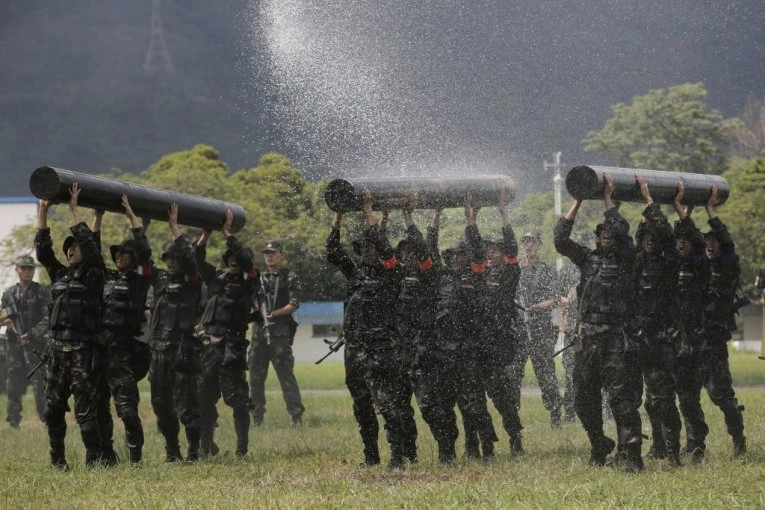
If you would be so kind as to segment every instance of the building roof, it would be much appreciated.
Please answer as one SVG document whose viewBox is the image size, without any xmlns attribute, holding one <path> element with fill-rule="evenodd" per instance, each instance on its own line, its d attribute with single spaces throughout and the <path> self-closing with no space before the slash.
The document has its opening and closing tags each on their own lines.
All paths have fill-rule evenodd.
<svg viewBox="0 0 765 510">
<path fill-rule="evenodd" d="M 0 197 L 0 204 L 17 203 L 37 203 L 38 199 L 33 196 L 24 197 L 20 197 Z"/>
<path fill-rule="evenodd" d="M 333 325 L 342 324 L 343 320 L 343 303 L 339 301 L 335 302 L 302 302 L 294 315 L 297 322 L 302 325 Z"/>
</svg>

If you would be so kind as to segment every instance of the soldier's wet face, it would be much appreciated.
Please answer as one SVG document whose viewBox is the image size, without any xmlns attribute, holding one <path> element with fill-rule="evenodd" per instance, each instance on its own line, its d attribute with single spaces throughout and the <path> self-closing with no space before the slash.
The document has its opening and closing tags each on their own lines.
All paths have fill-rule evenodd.
<svg viewBox="0 0 765 510">
<path fill-rule="evenodd" d="M 134 254 L 130 251 L 123 251 L 116 254 L 115 260 L 115 264 L 116 268 L 120 271 L 127 271 L 132 270 L 136 268 L 136 262 Z"/>
<path fill-rule="evenodd" d="M 691 255 L 692 251 L 692 245 L 691 240 L 684 236 L 681 236 L 676 238 L 676 247 L 678 254 L 682 257 L 687 257 Z"/>
<path fill-rule="evenodd" d="M 534 239 L 526 239 L 521 242 L 521 246 L 523 250 L 524 254 L 527 259 L 536 260 L 539 256 L 540 251 L 542 246 L 542 243 Z"/>
<path fill-rule="evenodd" d="M 399 253 L 399 258 L 402 265 L 409 267 L 413 266 L 417 264 L 417 258 L 415 252 L 411 249 L 407 247 L 402 249 Z"/>
<path fill-rule="evenodd" d="M 717 238 L 711 236 L 707 236 L 705 240 L 705 250 L 706 254 L 709 259 L 717 259 L 720 255 L 720 244 Z"/>
<path fill-rule="evenodd" d="M 180 260 L 175 256 L 171 255 L 167 255 L 163 259 L 166 265 L 166 269 L 168 274 L 173 275 L 179 273 L 181 269 Z"/>
<path fill-rule="evenodd" d="M 609 250 L 613 247 L 614 243 L 613 237 L 612 237 L 611 233 L 606 230 L 607 229 L 602 229 L 599 235 L 599 239 L 600 247 L 604 250 Z"/>
<path fill-rule="evenodd" d="M 82 251 L 79 245 L 75 243 L 71 243 L 73 244 L 68 248 L 67 253 L 67 260 L 70 265 L 76 265 L 82 263 L 84 259 Z"/>
<path fill-rule="evenodd" d="M 379 262 L 379 256 L 376 249 L 372 243 L 368 242 L 364 242 L 360 248 L 362 261 L 367 264 L 375 264 Z"/>
<path fill-rule="evenodd" d="M 468 265 L 469 261 L 467 253 L 462 251 L 458 251 L 453 254 L 451 261 L 451 269 L 456 270 L 462 270 Z"/>
<path fill-rule="evenodd" d="M 494 246 L 490 248 L 486 251 L 488 265 L 491 267 L 499 267 L 502 262 L 502 252 L 498 247 Z"/>
<path fill-rule="evenodd" d="M 242 272 L 241 268 L 238 263 L 235 257 L 231 256 L 233 257 L 229 257 L 228 262 L 228 271 L 234 274 L 238 274 Z"/>
<path fill-rule="evenodd" d="M 656 248 L 652 234 L 646 233 L 643 238 L 641 247 L 646 253 L 650 254 L 655 252 Z"/>
</svg>

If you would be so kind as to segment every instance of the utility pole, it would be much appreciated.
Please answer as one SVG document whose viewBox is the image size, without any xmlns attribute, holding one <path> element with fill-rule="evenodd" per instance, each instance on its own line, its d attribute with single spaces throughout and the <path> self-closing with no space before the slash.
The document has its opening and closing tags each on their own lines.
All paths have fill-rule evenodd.
<svg viewBox="0 0 765 510">
<path fill-rule="evenodd" d="M 556 221 L 562 216 L 562 192 L 563 186 L 562 167 L 561 160 L 562 152 L 560 151 L 553 154 L 554 158 L 554 163 L 549 163 L 545 160 L 543 163 L 543 167 L 545 172 L 552 169 L 554 173 L 553 181 L 554 191 L 554 210 Z M 559 254 L 556 260 L 556 266 L 558 271 L 562 270 L 563 260 Z"/>
<path fill-rule="evenodd" d="M 152 9 L 150 31 L 149 45 L 144 64 L 144 68 L 146 76 L 153 75 L 157 75 L 163 73 L 171 77 L 175 77 L 176 73 L 173 65 L 172 60 L 164 39 L 162 26 L 161 13 L 161 0 L 152 0 Z"/>
</svg>

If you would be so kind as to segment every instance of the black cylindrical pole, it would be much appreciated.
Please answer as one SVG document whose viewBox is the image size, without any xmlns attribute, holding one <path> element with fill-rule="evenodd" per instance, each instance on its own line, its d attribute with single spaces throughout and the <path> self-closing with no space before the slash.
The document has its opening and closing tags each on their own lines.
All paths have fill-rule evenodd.
<svg viewBox="0 0 765 510">
<path fill-rule="evenodd" d="M 636 171 L 646 179 L 651 197 L 657 204 L 672 204 L 677 191 L 678 182 L 683 181 L 685 190 L 682 204 L 689 205 L 704 205 L 708 201 L 712 185 L 716 185 L 718 189 L 718 206 L 728 200 L 730 189 L 725 179 L 717 175 L 662 171 L 654 170 L 582 165 L 571 168 L 566 177 L 566 188 L 572 197 L 582 199 L 598 199 L 603 197 L 604 184 L 603 173 L 608 171 L 613 176 L 614 186 L 614 199 L 625 202 L 642 202 L 643 198 L 635 178 Z"/>
<path fill-rule="evenodd" d="M 69 201 L 69 190 L 75 181 L 81 190 L 78 199 L 78 204 L 84 207 L 124 213 L 121 203 L 121 195 L 127 195 L 131 206 L 136 215 L 157 220 L 167 221 L 169 208 L 172 203 L 178 204 L 178 222 L 184 225 L 213 230 L 220 229 L 225 219 L 226 210 L 231 209 L 234 215 L 231 232 L 236 232 L 242 229 L 246 221 L 246 212 L 240 204 L 218 200 L 112 179 L 46 166 L 35 169 L 30 178 L 30 190 L 36 197 L 55 203 L 65 203 Z"/>
<path fill-rule="evenodd" d="M 459 207 L 464 206 L 467 193 L 471 194 L 474 205 L 481 206 L 497 205 L 502 189 L 507 190 L 509 201 L 515 197 L 515 184 L 511 177 L 499 175 L 476 175 L 467 177 L 445 177 L 359 178 L 337 179 L 331 181 L 325 190 L 325 200 L 330 209 L 336 212 L 361 211 L 364 196 L 367 191 L 371 193 L 373 210 L 393 210 L 405 207 L 414 191 L 417 195 L 416 208 L 425 209 Z"/>
</svg>

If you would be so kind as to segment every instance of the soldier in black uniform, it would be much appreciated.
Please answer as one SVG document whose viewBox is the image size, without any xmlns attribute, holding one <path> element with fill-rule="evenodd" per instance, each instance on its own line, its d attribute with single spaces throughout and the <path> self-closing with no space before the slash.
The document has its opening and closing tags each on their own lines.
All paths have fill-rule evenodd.
<svg viewBox="0 0 765 510">
<path fill-rule="evenodd" d="M 194 462 L 199 459 L 201 434 L 198 395 L 198 379 L 202 347 L 201 342 L 194 334 L 194 327 L 198 321 L 198 306 L 201 294 L 201 279 L 198 272 L 191 247 L 183 235 L 177 222 L 178 214 L 178 205 L 172 203 L 169 214 L 169 223 L 175 240 L 166 247 L 161 256 L 167 267 L 164 272 L 152 268 L 151 276 L 154 298 L 154 308 L 152 314 L 151 335 L 152 359 L 149 373 L 152 407 L 157 418 L 157 425 L 165 440 L 166 462 L 183 461 L 180 451 L 179 438 L 180 423 L 184 424 L 188 447 L 187 461 Z"/>
<path fill-rule="evenodd" d="M 518 293 L 522 305 L 526 308 L 525 321 L 521 321 L 521 349 L 515 363 L 516 374 L 515 385 L 519 387 L 524 375 L 526 360 L 530 358 L 542 395 L 543 404 L 550 415 L 551 426 L 557 429 L 560 425 L 560 414 L 561 400 L 553 357 L 558 334 L 552 319 L 551 311 L 556 304 L 557 275 L 555 269 L 540 260 L 539 253 L 542 246 L 542 235 L 538 232 L 527 232 L 520 238 L 526 262 L 521 269 L 520 283 L 518 287 Z"/>
<path fill-rule="evenodd" d="M 746 451 L 742 408 L 736 399 L 729 367 L 727 343 L 735 326 L 734 300 L 740 274 L 740 266 L 733 241 L 727 229 L 713 210 L 717 200 L 717 188 L 713 185 L 706 207 L 711 231 L 705 234 L 705 251 L 709 269 L 707 284 L 699 290 L 699 298 L 701 321 L 697 323 L 688 345 L 682 345 L 678 355 L 682 362 L 678 364 L 678 393 L 686 426 L 687 444 L 686 450 L 692 453 L 695 461 L 702 460 L 705 449 L 705 439 L 709 431 L 700 403 L 701 388 L 705 387 L 711 400 L 723 412 L 728 432 L 733 439 L 734 455 L 743 455 Z M 681 188 L 676 199 L 676 207 L 682 219 L 683 209 L 679 203 L 683 193 Z M 685 268 L 681 267 L 681 280 Z"/>
<path fill-rule="evenodd" d="M 137 383 L 145 374 L 136 373 L 136 357 L 141 355 L 142 347 L 137 344 L 145 318 L 146 299 L 151 269 L 151 248 L 142 226 L 130 206 L 128 196 L 122 196 L 122 203 L 126 215 L 130 221 L 133 238 L 124 240 L 121 244 L 110 246 L 110 254 L 117 270 L 103 268 L 105 273 L 103 331 L 98 342 L 103 358 L 103 370 L 99 371 L 99 404 L 98 413 L 104 464 L 115 464 L 117 460 L 112 444 L 113 426 L 110 409 L 110 397 L 114 398 L 116 410 L 125 427 L 125 439 L 130 462 L 137 463 L 141 462 L 144 439 L 144 433 L 138 410 L 140 398 Z M 100 252 L 100 228 L 103 211 L 97 211 L 92 229 Z"/>
<path fill-rule="evenodd" d="M 518 247 L 513 230 L 510 224 L 507 209 L 509 201 L 505 192 L 502 192 L 498 209 L 502 219 L 502 239 L 495 242 L 486 242 L 488 268 L 485 274 L 484 291 L 481 302 L 483 317 L 483 338 L 480 347 L 480 356 L 479 367 L 487 394 L 501 415 L 504 427 L 509 437 L 511 451 L 518 453 L 523 451 L 521 435 L 522 426 L 518 412 L 520 405 L 517 393 L 512 389 L 514 359 L 519 353 L 520 340 L 516 326 L 518 319 L 518 312 L 515 303 L 521 271 L 518 262 Z"/>
<path fill-rule="evenodd" d="M 364 212 L 368 225 L 364 241 L 355 242 L 354 250 L 362 256 L 362 264 L 355 263 L 342 248 L 339 237 L 341 214 L 336 214 L 326 243 L 328 260 L 339 268 L 348 279 L 352 289 L 348 313 L 352 313 L 354 341 L 359 347 L 359 361 L 363 367 L 364 379 L 375 403 L 385 421 L 387 436 L 391 451 L 390 469 L 403 469 L 405 428 L 403 412 L 399 404 L 400 396 L 396 388 L 401 372 L 400 346 L 398 340 L 395 310 L 400 291 L 401 279 L 400 266 L 393 250 L 372 212 L 371 197 L 367 194 L 364 199 Z M 365 441 L 365 460 L 372 445 L 367 443 L 370 439 L 362 436 Z"/>
<path fill-rule="evenodd" d="M 577 199 L 567 213 L 556 224 L 554 233 L 555 247 L 559 253 L 569 258 L 581 271 L 579 294 L 581 315 L 579 327 L 575 376 L 577 414 L 589 438 L 591 445 L 590 465 L 604 465 L 607 456 L 615 446 L 614 441 L 604 435 L 601 406 L 602 400 L 600 389 L 604 388 L 617 424 L 620 447 L 626 454 L 626 471 L 635 472 L 644 469 L 641 454 L 641 420 L 638 410 L 641 402 L 642 386 L 636 348 L 625 333 L 628 328 L 628 312 L 632 310 L 634 290 L 631 279 L 635 254 L 628 232 L 630 226 L 618 212 L 612 197 L 614 187 L 611 174 L 604 174 L 605 221 L 598 225 L 596 231 L 599 241 L 597 248 L 593 251 L 569 239 L 574 219 L 582 201 Z"/>
<path fill-rule="evenodd" d="M 46 379 L 46 404 L 44 415 L 49 437 L 51 463 L 62 470 L 68 467 L 65 455 L 65 447 L 67 402 L 70 395 L 74 395 L 74 412 L 86 450 L 85 462 L 88 467 L 99 462 L 102 456 L 96 412 L 97 390 L 92 370 L 93 361 L 92 357 L 95 338 L 101 327 L 104 279 L 93 234 L 85 223 L 80 222 L 77 200 L 79 189 L 75 182 L 70 190 L 71 195 L 70 208 L 73 214 L 74 224 L 70 229 L 73 234 L 64 240 L 63 249 L 69 265 L 65 266 L 58 261 L 53 251 L 50 230 L 47 225 L 48 201 L 40 200 L 35 244 L 37 258 L 46 269 L 53 284 L 51 289 L 52 303 L 50 314 L 51 337 Z"/>
<path fill-rule="evenodd" d="M 679 466 L 680 436 L 681 420 L 675 401 L 674 354 L 668 331 L 672 320 L 670 313 L 674 288 L 673 279 L 677 261 L 677 256 L 672 228 L 659 207 L 651 198 L 646 180 L 636 173 L 636 180 L 640 187 L 646 206 L 636 233 L 637 249 L 638 249 L 634 271 L 634 282 L 636 289 L 635 311 L 637 332 L 636 340 L 640 346 L 640 361 L 645 387 L 645 408 L 651 422 L 653 442 L 648 454 L 649 458 L 668 458 L 672 465 Z"/>
<path fill-rule="evenodd" d="M 268 373 L 269 362 L 273 365 L 282 390 L 284 400 L 294 426 L 301 426 L 304 409 L 298 383 L 294 374 L 294 357 L 292 349 L 297 324 L 292 315 L 300 305 L 301 287 L 297 274 L 282 265 L 284 257 L 284 246 L 280 240 L 271 240 L 266 245 L 263 252 L 267 270 L 260 275 L 260 287 L 258 298 L 262 320 L 253 324 L 253 343 L 249 352 L 250 382 L 250 397 L 252 401 L 254 422 L 257 427 L 261 424 L 266 410 L 265 383 Z"/>
<path fill-rule="evenodd" d="M 227 270 L 218 270 L 206 261 L 206 245 L 212 231 L 204 230 L 195 247 L 194 252 L 197 266 L 206 285 L 209 296 L 201 321 L 203 343 L 205 344 L 199 385 L 202 436 L 201 447 L 203 455 L 216 454 L 217 450 L 213 437 L 218 416 L 216 405 L 222 393 L 224 402 L 233 409 L 234 425 L 237 438 L 236 455 L 241 457 L 247 454 L 250 420 L 249 413 L 250 403 L 246 378 L 248 341 L 246 335 L 248 325 L 253 319 L 253 309 L 257 307 L 257 294 L 260 284 L 259 273 L 254 266 L 252 252 L 230 233 L 233 214 L 229 209 L 221 232 L 226 238 L 226 249 L 222 257 Z"/>
<path fill-rule="evenodd" d="M 15 259 L 15 270 L 20 282 L 6 289 L 2 297 L 2 314 L 5 319 L 7 354 L 6 364 L 7 376 L 7 392 L 8 396 L 6 421 L 12 428 L 17 429 L 22 418 L 22 398 L 30 381 L 26 380 L 26 375 L 37 363 L 36 350 L 41 356 L 44 351 L 49 328 L 48 307 L 51 301 L 50 290 L 33 281 L 35 273 L 35 259 L 30 255 L 21 255 Z M 44 388 L 45 370 L 37 370 L 32 379 L 33 391 L 38 417 L 44 421 L 45 397 Z"/>
</svg>

